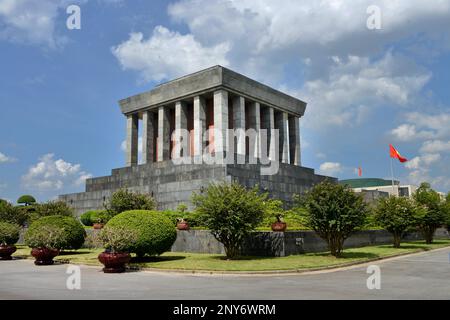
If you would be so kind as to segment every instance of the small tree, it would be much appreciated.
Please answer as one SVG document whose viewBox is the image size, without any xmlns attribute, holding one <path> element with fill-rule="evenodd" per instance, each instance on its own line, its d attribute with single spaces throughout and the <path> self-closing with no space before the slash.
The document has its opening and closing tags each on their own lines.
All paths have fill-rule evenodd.
<svg viewBox="0 0 450 320">
<path fill-rule="evenodd" d="M 325 181 L 314 186 L 310 191 L 306 192 L 304 196 L 296 198 L 297 206 L 304 207 L 305 221 L 306 226 L 312 229 L 323 239 L 327 242 L 330 251 L 333 256 L 339 257 L 342 253 L 344 242 L 356 229 L 364 225 L 367 213 L 367 207 L 360 195 L 356 194 L 346 186 Z"/>
<path fill-rule="evenodd" d="M 430 184 L 426 183 L 422 183 L 415 193 L 414 192 L 413 197 L 417 205 L 423 208 L 418 216 L 417 223 L 420 230 L 424 237 L 427 244 L 431 244 L 433 242 L 434 234 L 437 228 L 441 227 L 446 221 L 445 206 L 441 199 L 439 194 L 435 190 L 431 189 Z"/>
<path fill-rule="evenodd" d="M 32 222 L 42 217 L 58 215 L 59 216 L 65 216 L 74 217 L 74 212 L 72 208 L 68 204 L 63 201 L 50 201 L 33 206 L 35 210 L 30 214 L 31 222 Z"/>
<path fill-rule="evenodd" d="M 382 198 L 378 201 L 374 211 L 375 215 L 375 220 L 378 224 L 389 232 L 393 234 L 395 248 L 399 248 L 400 246 L 401 239 L 407 230 L 415 225 L 416 219 L 416 214 L 418 211 L 413 201 L 408 198 L 391 196 L 387 198 Z"/>
<path fill-rule="evenodd" d="M 23 195 L 19 197 L 17 201 L 18 204 L 22 204 L 26 206 L 28 206 L 36 203 L 36 199 L 32 196 L 30 195 Z"/>
<path fill-rule="evenodd" d="M 134 193 L 126 189 L 120 189 L 112 194 L 109 202 L 105 203 L 105 207 L 109 214 L 113 216 L 126 211 L 135 210 L 154 210 L 156 207 L 156 202 L 150 195 Z"/>
<path fill-rule="evenodd" d="M 27 210 L 26 209 L 25 211 L 23 207 L 16 207 L 9 203 L 9 202 L 3 200 L 1 201 L 0 202 L 0 221 L 3 222 L 8 222 L 16 224 L 20 226 L 24 225 L 25 223 L 28 219 L 29 218 L 29 214 Z"/>
<path fill-rule="evenodd" d="M 242 243 L 247 236 L 262 222 L 264 214 L 264 202 L 267 198 L 267 194 L 260 194 L 256 188 L 249 190 L 237 183 L 228 183 L 224 182 L 219 184 L 212 184 L 208 186 L 203 194 L 198 194 L 194 193 L 192 200 L 197 209 L 197 211 L 205 225 L 216 239 L 224 245 L 226 255 L 229 260 L 235 258 L 239 255 Z"/>
<path fill-rule="evenodd" d="M 450 192 L 449 192 L 446 197 L 446 198 L 445 202 L 443 206 L 444 206 L 444 210 L 446 215 L 446 222 L 447 230 L 450 231 Z"/>
</svg>

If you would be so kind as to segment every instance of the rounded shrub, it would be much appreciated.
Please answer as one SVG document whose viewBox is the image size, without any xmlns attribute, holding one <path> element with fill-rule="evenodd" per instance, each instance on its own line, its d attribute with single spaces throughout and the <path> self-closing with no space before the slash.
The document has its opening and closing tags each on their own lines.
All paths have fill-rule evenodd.
<svg viewBox="0 0 450 320">
<path fill-rule="evenodd" d="M 88 226 L 92 226 L 93 224 L 91 218 L 92 214 L 96 211 L 87 211 L 80 216 L 80 220 L 83 225 Z"/>
<path fill-rule="evenodd" d="M 111 215 L 105 210 L 95 210 L 97 211 L 92 211 L 90 216 L 91 224 L 97 223 L 101 223 L 103 224 L 108 222 L 111 217 Z"/>
<path fill-rule="evenodd" d="M 163 213 L 155 211 L 143 210 L 134 210 L 130 211 L 126 211 L 112 218 L 105 226 L 109 228 L 120 228 L 125 229 L 136 235 L 136 240 L 130 243 L 130 246 L 125 250 L 129 252 L 135 253 L 140 257 L 146 255 L 159 255 L 170 249 L 176 239 L 177 234 L 175 226 L 172 220 Z"/>
<path fill-rule="evenodd" d="M 19 239 L 20 227 L 17 225 L 12 223 L 6 222 L 0 222 L 0 245 L 14 245 Z"/>
<path fill-rule="evenodd" d="M 17 203 L 20 204 L 28 205 L 36 203 L 36 199 L 33 196 L 29 195 L 23 195 L 18 198 Z"/>
<path fill-rule="evenodd" d="M 83 245 L 86 235 L 86 233 L 81 223 L 72 217 L 55 215 L 56 216 L 48 216 L 40 218 L 32 223 L 25 235 L 25 243 L 31 247 L 46 247 L 45 243 L 42 243 L 42 234 L 48 233 L 48 238 L 52 239 L 51 247 L 55 249 L 79 249 Z M 53 237 L 56 233 L 57 237 Z"/>
</svg>

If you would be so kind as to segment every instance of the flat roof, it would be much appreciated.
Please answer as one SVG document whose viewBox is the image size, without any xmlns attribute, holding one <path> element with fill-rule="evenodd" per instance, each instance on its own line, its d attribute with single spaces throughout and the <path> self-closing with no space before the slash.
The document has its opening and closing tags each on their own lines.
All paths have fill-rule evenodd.
<svg viewBox="0 0 450 320">
<path fill-rule="evenodd" d="M 145 92 L 120 100 L 119 103 L 122 113 L 128 114 L 151 109 L 164 105 L 173 103 L 179 100 L 188 99 L 200 94 L 202 94 L 220 89 L 224 89 L 230 92 L 260 103 L 260 104 L 273 107 L 299 117 L 304 115 L 306 107 L 306 102 L 286 94 L 224 67 L 217 65 L 155 86 L 152 90 Z"/>
<path fill-rule="evenodd" d="M 356 179 L 351 179 L 339 180 L 340 185 L 341 184 L 348 185 L 352 188 L 365 188 L 372 187 L 391 186 L 392 184 L 392 180 L 389 180 L 377 178 L 358 178 Z M 399 181 L 394 180 L 394 185 L 399 185 Z"/>
</svg>

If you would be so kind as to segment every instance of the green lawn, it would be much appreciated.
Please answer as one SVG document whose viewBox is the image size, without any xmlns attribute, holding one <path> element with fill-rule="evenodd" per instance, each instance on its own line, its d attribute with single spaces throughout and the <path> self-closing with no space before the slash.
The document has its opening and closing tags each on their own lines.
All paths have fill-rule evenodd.
<svg viewBox="0 0 450 320">
<path fill-rule="evenodd" d="M 158 257 L 148 258 L 138 262 L 133 259 L 130 265 L 137 268 L 183 270 L 212 271 L 276 271 L 316 269 L 339 266 L 363 262 L 404 254 L 425 251 L 450 246 L 450 240 L 435 240 L 435 244 L 427 245 L 423 242 L 408 242 L 402 243 L 402 247 L 397 249 L 392 247 L 392 245 L 381 245 L 347 249 L 341 258 L 336 258 L 327 253 L 311 253 L 299 255 L 294 255 L 286 257 L 243 257 L 237 260 L 225 260 L 223 255 L 173 252 L 166 253 Z M 64 252 L 54 260 L 74 263 L 92 265 L 101 265 L 97 259 L 98 254 L 103 250 L 99 249 L 91 250 L 86 249 L 70 252 Z M 30 248 L 23 246 L 18 246 L 18 250 L 13 256 L 26 258 L 30 258 Z"/>
</svg>

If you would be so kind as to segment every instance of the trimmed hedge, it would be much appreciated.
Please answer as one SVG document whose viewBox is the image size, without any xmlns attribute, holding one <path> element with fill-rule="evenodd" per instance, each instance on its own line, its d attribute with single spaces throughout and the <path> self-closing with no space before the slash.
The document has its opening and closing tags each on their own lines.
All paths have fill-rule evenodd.
<svg viewBox="0 0 450 320">
<path fill-rule="evenodd" d="M 91 219 L 91 215 L 96 211 L 87 211 L 80 216 L 80 220 L 83 225 L 88 226 L 92 226 L 93 224 Z"/>
<path fill-rule="evenodd" d="M 20 204 L 28 205 L 36 203 L 36 199 L 33 196 L 29 195 L 23 195 L 18 198 L 17 203 Z"/>
<path fill-rule="evenodd" d="M 6 222 L 0 222 L 0 245 L 4 244 L 9 245 L 14 245 L 19 239 L 20 227 L 17 225 L 12 223 Z"/>
<path fill-rule="evenodd" d="M 72 217 L 56 215 L 54 216 L 48 216 L 40 218 L 32 223 L 25 235 L 25 243 L 30 246 L 32 246 L 33 239 L 35 235 L 37 236 L 43 230 L 47 230 L 52 229 L 61 231 L 59 238 L 53 245 L 55 249 L 79 249 L 83 245 L 86 235 L 84 228 L 79 221 Z"/>
<path fill-rule="evenodd" d="M 146 255 L 159 255 L 170 249 L 176 239 L 177 233 L 173 221 L 163 213 L 155 211 L 143 210 L 133 210 L 131 211 L 126 211 L 112 218 L 105 226 L 109 228 L 119 228 L 128 229 L 132 233 L 136 234 L 137 239 L 130 244 L 126 251 L 135 253 L 140 257 Z"/>
<path fill-rule="evenodd" d="M 99 220 L 104 221 L 99 223 L 106 223 L 110 218 L 110 216 L 106 210 L 92 210 L 84 213 L 80 216 L 80 220 L 84 226 L 91 226 Z"/>
</svg>

